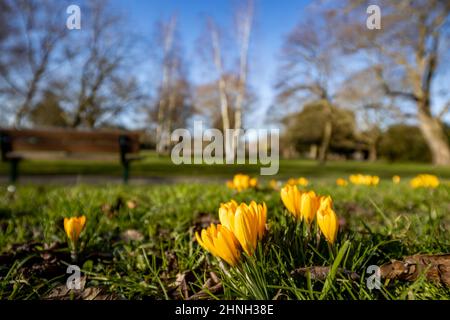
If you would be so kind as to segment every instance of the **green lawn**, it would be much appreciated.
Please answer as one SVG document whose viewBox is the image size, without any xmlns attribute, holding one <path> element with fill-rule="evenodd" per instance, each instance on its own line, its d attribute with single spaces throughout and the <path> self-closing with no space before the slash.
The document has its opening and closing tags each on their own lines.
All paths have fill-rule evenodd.
<svg viewBox="0 0 450 320">
<path fill-rule="evenodd" d="M 16 193 L 7 192 L 6 187 L 0 187 L 0 299 L 77 298 L 65 293 L 66 267 L 71 263 L 62 221 L 64 217 L 83 214 L 87 216 L 87 226 L 81 237 L 81 252 L 77 262 L 86 278 L 84 293 L 88 296 L 94 292 L 98 298 L 125 299 L 181 299 L 194 295 L 212 299 L 450 299 L 450 290 L 439 284 L 429 282 L 423 277 L 411 282 L 397 280 L 383 281 L 381 289 L 369 290 L 366 285 L 365 271 L 369 265 L 379 265 L 417 253 L 448 253 L 450 246 L 450 186 L 444 183 L 436 189 L 411 189 L 406 180 L 395 186 L 386 178 L 376 187 L 353 186 L 341 187 L 335 186 L 333 177 L 356 171 L 374 172 L 389 178 L 394 172 L 409 176 L 417 171 L 431 171 L 431 167 L 415 165 L 394 166 L 336 163 L 319 170 L 312 162 L 293 161 L 285 164 L 281 173 L 323 178 L 313 182 L 308 188 L 332 196 L 336 212 L 341 219 L 341 228 L 336 245 L 330 248 L 326 243 L 315 238 L 306 242 L 303 227 L 297 225 L 283 207 L 278 192 L 265 188 L 247 191 L 238 194 L 221 184 L 189 184 L 146 186 L 122 186 L 118 185 L 55 187 L 18 186 Z M 231 199 L 248 202 L 252 200 L 265 201 L 268 207 L 268 230 L 254 257 L 244 257 L 236 268 L 221 267 L 218 259 L 209 254 L 196 243 L 193 233 L 218 220 L 218 208 L 221 203 Z M 325 281 L 290 274 L 298 267 L 332 266 L 335 271 L 338 267 L 361 275 L 359 279 L 350 279 L 343 274 L 331 272 Z M 135 166 L 142 173 L 151 174 L 157 165 L 167 169 L 163 174 L 174 174 L 167 163 L 155 159 Z M 136 208 L 131 209 L 125 204 L 130 200 L 136 201 Z M 449 169 L 440 169 L 439 174 L 448 178 Z M 208 167 L 203 167 L 202 174 L 214 174 Z M 134 235 L 134 241 L 125 236 L 126 232 Z"/>
<path fill-rule="evenodd" d="M 319 166 L 315 161 L 307 160 L 280 160 L 278 178 L 283 178 L 303 176 L 314 178 L 336 178 L 341 176 L 345 177 L 352 173 L 376 174 L 383 178 L 389 178 L 396 174 L 406 177 L 410 177 L 418 173 L 430 173 L 438 175 L 442 179 L 450 179 L 450 167 L 435 167 L 429 164 L 417 163 L 392 163 L 381 162 L 371 163 L 359 161 L 330 161 L 324 166 Z M 228 178 L 235 173 L 243 173 L 259 175 L 261 167 L 254 165 L 174 165 L 168 156 L 158 156 L 151 152 L 146 152 L 143 159 L 132 163 L 131 170 L 131 177 L 209 177 Z M 20 165 L 20 174 L 25 175 L 93 175 L 119 176 L 123 173 L 119 162 L 71 161 L 23 161 Z M 0 175 L 7 176 L 9 168 L 7 164 L 0 162 Z"/>
</svg>

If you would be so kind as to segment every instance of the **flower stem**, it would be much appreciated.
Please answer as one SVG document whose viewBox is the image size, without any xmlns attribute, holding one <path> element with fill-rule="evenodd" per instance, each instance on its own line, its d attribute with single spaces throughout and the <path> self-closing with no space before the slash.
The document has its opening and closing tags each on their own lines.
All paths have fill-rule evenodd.
<svg viewBox="0 0 450 320">
<path fill-rule="evenodd" d="M 72 250 L 71 253 L 71 258 L 72 262 L 76 264 L 78 260 L 78 256 L 75 250 Z"/>
</svg>

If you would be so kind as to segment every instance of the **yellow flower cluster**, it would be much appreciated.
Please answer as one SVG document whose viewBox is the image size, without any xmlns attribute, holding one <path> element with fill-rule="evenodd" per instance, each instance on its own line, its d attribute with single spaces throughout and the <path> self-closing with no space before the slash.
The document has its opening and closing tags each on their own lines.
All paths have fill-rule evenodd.
<svg viewBox="0 0 450 320">
<path fill-rule="evenodd" d="M 256 187 L 259 181 L 255 178 L 251 178 L 250 176 L 243 174 L 237 174 L 233 177 L 233 181 L 227 181 L 227 187 L 231 189 L 234 189 L 240 192 L 247 189 Z"/>
<path fill-rule="evenodd" d="M 332 207 L 332 201 L 330 196 L 322 196 L 316 195 L 314 191 L 303 192 L 298 190 L 297 186 L 286 185 L 285 187 L 281 189 L 281 199 L 288 211 L 298 219 L 304 220 L 309 226 L 313 221 L 315 217 L 317 219 L 317 223 L 322 233 L 328 242 L 332 244 L 335 242 L 338 230 L 338 221 L 337 216 Z"/>
<path fill-rule="evenodd" d="M 413 178 L 410 182 L 411 187 L 416 188 L 422 187 L 427 188 L 435 188 L 439 186 L 440 182 L 437 176 L 428 174 L 420 174 Z"/>
<path fill-rule="evenodd" d="M 309 183 L 308 179 L 304 178 L 305 177 L 301 177 L 297 179 L 295 178 L 291 178 L 285 183 L 288 185 L 293 186 L 298 185 L 303 186 L 307 186 Z"/>
<path fill-rule="evenodd" d="M 221 223 L 217 225 L 212 224 L 209 228 L 201 230 L 200 236 L 197 231 L 195 235 L 200 245 L 215 256 L 222 259 L 232 266 L 236 265 L 239 262 L 242 250 L 248 255 L 252 256 L 257 246 L 257 242 L 262 239 L 265 233 L 265 228 L 267 217 L 267 208 L 265 203 L 259 204 L 253 201 L 248 205 L 244 203 L 238 204 L 235 200 L 221 204 L 219 211 L 219 219 Z"/>
<path fill-rule="evenodd" d="M 359 185 L 366 185 L 371 186 L 378 185 L 380 179 L 378 176 L 374 176 L 358 174 L 356 175 L 350 175 L 349 179 L 352 184 Z"/>
<path fill-rule="evenodd" d="M 338 178 L 336 181 L 336 185 L 341 186 L 346 186 L 348 185 L 348 181 L 347 180 L 342 178 Z"/>
</svg>

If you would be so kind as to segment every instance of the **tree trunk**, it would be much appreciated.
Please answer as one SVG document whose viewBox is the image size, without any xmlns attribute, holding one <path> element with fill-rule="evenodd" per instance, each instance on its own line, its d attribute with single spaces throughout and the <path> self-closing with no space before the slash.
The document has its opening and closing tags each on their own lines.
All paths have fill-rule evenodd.
<svg viewBox="0 0 450 320">
<path fill-rule="evenodd" d="M 215 67 L 216 65 L 218 76 L 219 74 L 218 86 L 220 101 L 220 105 L 222 121 L 223 133 L 225 133 L 227 129 L 230 129 L 230 123 L 228 113 L 228 102 L 226 94 L 226 84 L 224 76 L 222 61 L 220 42 L 218 32 L 214 24 L 210 21 L 211 37 L 213 52 L 213 56 Z"/>
<path fill-rule="evenodd" d="M 21 106 L 20 106 L 15 118 L 15 127 L 21 127 L 23 119 L 24 119 L 26 115 L 30 112 L 31 106 L 31 101 L 32 101 L 37 89 L 37 85 L 41 77 L 41 75 L 43 71 L 38 71 L 34 76 L 29 89 L 25 98 L 25 100 Z"/>
<path fill-rule="evenodd" d="M 248 10 L 242 19 L 241 32 L 242 35 L 240 52 L 239 75 L 238 93 L 236 98 L 235 111 L 235 122 L 234 120 L 235 129 L 241 129 L 242 125 L 242 111 L 243 105 L 245 98 L 246 93 L 247 77 L 247 72 L 248 54 L 250 37 L 252 25 L 253 15 L 253 6 L 252 2 L 249 2 Z"/>
<path fill-rule="evenodd" d="M 420 129 L 428 146 L 430 149 L 432 156 L 433 163 L 437 165 L 450 165 L 450 149 L 447 137 L 446 136 L 442 124 L 438 119 L 433 117 L 430 113 L 419 110 L 418 116 L 419 124 Z"/>
<path fill-rule="evenodd" d="M 164 146 L 165 148 L 163 151 L 164 153 L 169 154 L 171 149 L 171 143 L 172 145 L 171 139 L 172 125 L 173 111 L 175 107 L 176 101 L 176 94 L 177 94 L 176 90 L 177 90 L 175 86 L 174 86 L 170 89 L 170 93 L 168 105 L 168 109 L 167 124 L 165 130 L 165 142 Z"/>
<path fill-rule="evenodd" d="M 230 122 L 228 112 L 228 103 L 226 95 L 226 87 L 225 80 L 222 76 L 219 80 L 219 86 L 220 104 L 222 121 L 223 133 L 225 134 L 226 130 L 231 128 L 230 127 Z"/>
<path fill-rule="evenodd" d="M 171 82 L 171 73 L 170 66 L 172 62 L 171 59 L 170 54 L 173 48 L 173 42 L 174 34 L 176 26 L 176 18 L 172 16 L 166 27 L 167 28 L 163 33 L 163 40 L 164 44 L 163 53 L 164 54 L 162 64 L 163 62 L 163 66 L 160 93 L 160 98 L 158 106 L 157 120 L 156 137 L 156 150 L 158 155 L 164 153 L 166 140 L 164 138 L 165 120 L 165 116 L 167 112 L 167 96 L 169 93 L 169 86 Z"/>
<path fill-rule="evenodd" d="M 378 141 L 380 140 L 380 136 L 377 134 L 376 136 L 369 140 L 369 158 L 368 160 L 372 162 L 377 161 L 378 157 L 377 149 Z"/>
<path fill-rule="evenodd" d="M 377 159 L 377 140 L 373 140 L 375 141 L 371 141 L 369 145 L 369 153 L 368 160 L 372 162 L 376 161 Z"/>
<path fill-rule="evenodd" d="M 162 85 L 161 94 L 158 106 L 157 120 L 156 135 L 156 148 L 157 154 L 162 154 L 164 149 L 163 132 L 164 134 L 164 117 L 166 105 L 166 97 L 167 75 L 167 71 L 163 71 L 163 78 Z"/>
<path fill-rule="evenodd" d="M 318 158 L 319 164 L 325 164 L 332 135 L 332 111 L 331 106 L 328 100 L 324 100 L 323 104 L 324 104 L 325 111 L 326 115 L 326 120 L 321 144 L 319 149 Z"/>
<path fill-rule="evenodd" d="M 318 154 L 318 146 L 316 144 L 313 144 L 310 146 L 309 157 L 311 159 L 317 160 Z"/>
<path fill-rule="evenodd" d="M 320 148 L 319 149 L 318 160 L 320 164 L 325 164 L 330 143 L 332 134 L 332 124 L 331 119 L 327 120 L 325 124 L 323 136 Z"/>
</svg>

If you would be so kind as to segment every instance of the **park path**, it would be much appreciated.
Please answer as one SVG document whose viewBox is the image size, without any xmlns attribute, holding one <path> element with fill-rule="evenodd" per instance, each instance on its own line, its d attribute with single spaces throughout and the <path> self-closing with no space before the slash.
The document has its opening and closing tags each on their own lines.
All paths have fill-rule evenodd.
<svg viewBox="0 0 450 320">
<path fill-rule="evenodd" d="M 25 175 L 19 177 L 18 183 L 24 185 L 28 184 L 41 185 L 66 185 L 89 184 L 97 185 L 104 184 L 122 184 L 122 178 L 119 176 L 91 175 Z M 128 184 L 135 185 L 159 185 L 185 183 L 193 183 L 212 184 L 223 183 L 227 180 L 223 178 L 211 177 L 176 176 L 178 177 L 131 177 Z M 8 176 L 0 176 L 0 185 L 7 185 L 9 182 Z"/>
</svg>

